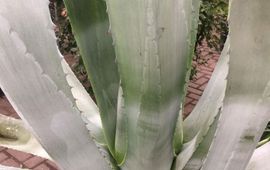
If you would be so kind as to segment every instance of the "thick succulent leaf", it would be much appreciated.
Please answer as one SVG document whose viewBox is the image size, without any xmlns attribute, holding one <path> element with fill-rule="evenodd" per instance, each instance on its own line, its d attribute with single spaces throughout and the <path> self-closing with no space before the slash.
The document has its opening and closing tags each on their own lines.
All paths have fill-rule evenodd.
<svg viewBox="0 0 270 170">
<path fill-rule="evenodd" d="M 115 146 L 115 150 L 116 152 L 114 156 L 120 166 L 121 165 L 125 162 L 124 161 L 126 156 L 128 145 L 127 120 L 127 114 L 125 110 L 125 99 L 123 93 L 122 87 L 120 85 L 119 87 L 117 113 L 117 125 L 116 129 Z"/>
<path fill-rule="evenodd" d="M 180 153 L 183 146 L 184 139 L 183 124 L 183 117 L 181 116 L 179 116 L 176 124 L 174 135 L 173 141 L 174 155 L 176 156 Z M 179 115 L 182 115 L 183 113 L 183 106 L 181 103 L 180 108 Z"/>
<path fill-rule="evenodd" d="M 227 80 L 226 78 L 228 73 L 228 69 L 229 55 L 228 56 L 229 48 L 229 37 L 225 44 L 224 48 L 217 64 L 210 80 L 207 86 L 204 91 L 202 96 L 197 104 L 189 116 L 185 119 L 183 124 L 184 132 L 184 142 L 188 142 L 194 138 L 202 128 L 206 128 L 210 126 L 214 120 L 214 119 L 218 113 L 221 106 L 224 98 Z M 200 135 L 203 136 L 207 133 L 207 130 Z"/>
<path fill-rule="evenodd" d="M 112 30 L 120 73 L 122 89 L 125 101 L 124 106 L 127 117 L 127 122 L 123 121 L 128 128 L 128 148 L 126 160 L 121 168 L 131 170 L 136 169 L 145 170 L 154 169 L 159 170 L 170 169 L 174 157 L 173 142 L 174 131 L 179 113 L 181 100 L 184 94 L 184 89 L 186 74 L 188 70 L 190 51 L 194 44 L 191 44 L 193 16 L 193 12 L 198 11 L 199 7 L 192 4 L 200 1 L 180 0 L 171 0 L 167 1 L 159 0 L 136 1 L 132 0 L 107 0 L 108 12 Z"/>
<path fill-rule="evenodd" d="M 35 138 L 28 130 L 27 128 L 21 120 L 19 120 L 9 117 L 2 115 L 0 115 L 0 145 L 6 147 L 24 152 L 30 153 L 47 159 L 51 159 L 51 158 L 39 143 Z"/>
<path fill-rule="evenodd" d="M 177 170 L 183 169 L 186 164 L 196 150 L 198 146 L 203 140 L 203 138 L 207 133 L 211 125 L 214 121 L 218 113 L 220 108 L 222 105 L 222 101 L 224 96 L 226 85 L 226 76 L 228 72 L 228 62 L 229 58 L 228 53 L 229 48 L 228 39 L 224 48 L 216 67 L 210 80 L 201 98 L 188 118 L 184 122 L 184 141 L 186 142 L 183 146 L 181 153 L 177 157 L 175 161 L 175 166 Z M 196 125 L 198 123 L 200 127 Z"/>
<path fill-rule="evenodd" d="M 115 62 L 115 52 L 112 43 L 113 43 L 111 35 L 109 31 L 109 23 L 107 14 L 105 1 L 101 0 L 64 0 L 71 23 L 73 32 L 80 50 L 89 78 L 91 82 L 100 111 L 101 118 L 104 130 L 105 137 L 108 143 L 108 146 L 111 152 L 114 153 L 114 146 L 116 123 L 117 100 L 119 84 L 119 78 L 117 65 Z"/>
<path fill-rule="evenodd" d="M 173 140 L 174 150 L 175 155 L 179 154 L 182 148 L 183 140 L 184 140 L 183 129 L 183 117 L 182 119 L 183 106 L 185 102 L 185 98 L 187 91 L 188 83 L 190 78 L 190 74 L 192 61 L 194 54 L 194 50 L 195 46 L 194 45 L 196 42 L 197 31 L 199 14 L 199 10 L 201 1 L 196 0 L 192 0 L 192 6 L 190 6 L 189 10 L 192 10 L 191 15 L 188 15 L 187 18 L 188 25 L 187 29 L 191 29 L 189 30 L 191 31 L 189 35 L 188 42 L 190 44 L 188 47 L 188 54 L 187 69 L 186 78 L 183 91 L 184 95 L 182 95 L 181 104 L 179 114 L 178 120 L 177 122 Z"/>
<path fill-rule="evenodd" d="M 251 158 L 246 169 L 247 170 L 269 170 L 270 168 L 270 160 L 269 162 L 270 154 L 270 142 L 269 142 L 264 145 L 263 145 L 257 149 L 256 149 Z"/>
<path fill-rule="evenodd" d="M 75 100 L 76 105 L 81 113 L 81 116 L 85 123 L 89 131 L 91 136 L 93 137 L 95 141 L 101 145 L 106 145 L 106 143 L 103 132 L 102 125 L 100 117 L 98 108 L 85 89 L 72 71 L 71 69 L 65 60 L 62 60 L 62 66 L 64 71 L 66 75 L 66 78 L 68 83 L 71 88 L 72 94 Z"/>
<path fill-rule="evenodd" d="M 218 128 L 216 137 L 211 147 L 206 161 L 202 169 L 207 170 L 220 169 L 229 170 L 233 169 L 244 170 L 266 126 L 269 119 L 269 103 L 270 85 L 269 81 L 270 69 L 269 65 L 270 61 L 270 31 L 269 33 L 270 22 L 263 18 L 270 18 L 269 7 L 270 9 L 270 1 L 266 0 L 232 0 L 230 6 L 230 15 L 229 19 L 230 27 L 230 57 L 228 83 L 223 111 L 221 115 L 220 124 Z"/>
<path fill-rule="evenodd" d="M 65 63 L 65 60 L 57 58 L 54 56 L 62 57 L 55 43 L 55 39 L 53 35 L 53 25 L 51 22 L 49 15 L 43 17 L 47 17 L 46 23 L 50 33 L 47 33 L 47 35 L 42 34 L 38 34 L 34 35 L 30 30 L 33 29 L 31 24 L 24 24 L 24 20 L 18 18 L 26 16 L 30 18 L 32 14 L 25 13 L 21 13 L 24 11 L 16 10 L 15 15 L 9 15 L 9 11 L 6 9 L 12 9 L 8 7 L 4 10 L 4 5 L 1 10 L 1 15 L 2 15 L 9 20 L 12 27 L 20 36 L 20 38 L 24 40 L 27 39 L 27 41 L 24 41 L 29 51 L 34 55 L 36 60 L 40 65 L 45 73 L 54 81 L 57 86 L 73 103 L 77 105 L 83 116 L 87 114 L 89 118 L 89 114 L 95 115 L 95 123 L 99 126 L 100 121 L 98 110 L 95 105 L 95 104 L 89 96 L 86 91 L 76 78 L 70 69 L 65 73 L 70 75 L 67 77 L 60 66 L 61 64 Z M 104 143 L 103 135 L 100 128 L 91 128 L 95 136 L 100 138 L 98 141 Z M 72 79 L 76 86 L 75 87 L 73 82 L 72 86 L 72 94 L 69 86 L 66 82 L 66 78 L 71 78 L 70 77 L 71 75 Z M 43 38 L 38 45 L 35 41 Z M 41 13 L 46 13 L 47 8 L 42 10 Z M 47 50 L 44 46 L 51 49 L 53 49 L 49 51 L 45 51 Z M 48 36 L 51 38 L 44 39 L 43 36 Z M 37 26 L 36 30 L 39 30 L 41 26 Z M 65 64 L 66 69 L 70 67 Z M 8 5 L 12 5 L 11 1 Z M 57 69 L 51 69 L 52 67 Z M 76 101 L 73 101 L 75 97 Z"/>
<path fill-rule="evenodd" d="M 46 34 L 34 34 L 28 30 L 32 30 L 33 28 L 31 24 L 26 24 L 24 18 L 37 19 L 32 17 L 31 13 L 26 13 L 22 10 L 16 10 L 15 7 L 11 8 L 13 1 L 7 1 L 5 6 L 1 5 L 0 10 L 1 15 L 7 19 L 14 30 L 16 30 L 22 40 L 26 39 L 25 44 L 29 50 L 35 57 L 36 61 L 40 64 L 43 69 L 44 73 L 50 76 L 60 90 L 65 93 L 66 96 L 73 102 L 73 98 L 69 87 L 66 83 L 65 76 L 63 72 L 61 67 L 59 67 L 61 64 L 61 60 L 55 58 L 55 56 L 61 56 L 59 50 L 55 44 L 56 38 L 54 38 L 54 30 L 53 32 L 54 25 L 51 21 L 50 16 L 46 15 L 47 9 L 43 9 L 39 8 L 39 14 L 46 20 L 42 20 L 44 21 L 49 32 Z M 35 29 L 40 30 L 42 27 L 42 25 L 35 25 Z M 43 39 L 37 45 L 36 41 L 37 40 Z M 47 35 L 46 39 L 42 38 Z M 51 69 L 51 67 L 55 68 L 57 69 Z M 10 15 L 11 12 L 14 15 Z M 53 49 L 49 51 L 46 50 Z M 3 1 L 5 0 L 0 0 Z"/>
<path fill-rule="evenodd" d="M 218 123 L 219 115 L 217 115 L 214 121 L 210 127 L 206 135 L 196 150 L 193 154 L 192 156 L 185 166 L 183 170 L 199 170 L 203 164 L 204 161 L 207 156 L 210 146 L 214 138 L 215 133 L 217 128 Z"/>
<path fill-rule="evenodd" d="M 62 169 L 85 169 L 89 168 L 100 169 L 111 169 L 105 160 L 93 141 L 89 137 L 84 123 L 81 119 L 78 110 L 73 106 L 72 102 L 50 77 L 42 68 L 35 56 L 32 52 L 28 47 L 26 42 L 34 37 L 37 49 L 43 41 L 48 42 L 46 39 L 55 39 L 50 24 L 49 19 L 48 2 L 41 0 L 33 0 L 21 1 L 9 0 L 11 1 L 0 0 L 0 6 L 1 10 L 0 15 L 1 24 L 0 31 L 0 63 L 1 61 L 0 70 L 1 74 L 0 79 L 0 85 L 15 109 L 22 119 L 34 129 L 34 133 L 39 141 L 50 155 L 59 165 Z M 65 73 L 57 73 L 62 71 L 57 67 L 52 64 L 50 69 L 54 70 L 58 76 Z M 5 17 L 7 12 L 10 15 L 15 15 L 11 24 Z M 45 50 L 40 50 L 40 53 L 55 50 L 55 48 L 52 49 L 48 46 L 44 45 Z M 53 55 L 54 59 L 61 61 L 60 55 Z M 13 27 L 15 22 L 22 23 L 20 26 Z M 31 30 L 24 29 L 26 25 L 30 25 Z M 21 34 L 29 35 L 23 37 Z M 25 31 L 20 31 L 21 28 Z M 40 37 L 39 34 L 44 36 Z"/>
</svg>

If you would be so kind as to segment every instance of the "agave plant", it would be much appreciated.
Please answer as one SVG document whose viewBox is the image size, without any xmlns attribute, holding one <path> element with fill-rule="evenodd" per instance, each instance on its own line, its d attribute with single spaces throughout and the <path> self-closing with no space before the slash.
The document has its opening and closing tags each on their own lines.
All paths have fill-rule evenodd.
<svg viewBox="0 0 270 170">
<path fill-rule="evenodd" d="M 242 170 L 257 170 L 270 169 L 267 159 L 270 148 L 268 143 L 256 149 L 257 144 L 269 120 L 270 70 L 268 66 L 270 62 L 270 37 L 269 33 L 270 23 L 266 18 L 270 18 L 270 0 L 230 0 L 229 37 L 213 74 L 200 100 L 188 118 L 183 120 L 182 111 L 194 48 L 200 2 L 199 0 L 86 0 L 64 0 L 68 11 L 74 33 L 96 97 L 96 105 L 70 69 L 58 50 L 46 0 L 0 0 L 0 85 L 9 100 L 24 122 L 3 117 L 0 125 L 1 138 L 0 142 L 5 146 L 47 157 L 55 161 L 62 170 L 84 170 L 88 169 L 103 170 L 111 169 L 134 170 Z"/>
</svg>

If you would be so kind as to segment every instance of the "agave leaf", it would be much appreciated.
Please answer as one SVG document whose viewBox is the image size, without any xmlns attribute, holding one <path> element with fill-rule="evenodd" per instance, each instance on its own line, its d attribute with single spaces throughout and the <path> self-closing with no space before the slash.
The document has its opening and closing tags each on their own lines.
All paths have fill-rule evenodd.
<svg viewBox="0 0 270 170">
<path fill-rule="evenodd" d="M 73 31 L 83 59 L 89 78 L 91 82 L 100 111 L 100 114 L 104 130 L 105 137 L 107 141 L 110 151 L 114 154 L 114 146 L 116 123 L 117 100 L 119 84 L 119 78 L 117 65 L 115 62 L 115 53 L 112 43 L 112 38 L 109 31 L 109 23 L 107 14 L 105 1 L 101 0 L 64 0 L 65 4 L 67 8 Z"/>
<path fill-rule="evenodd" d="M 7 19 L 14 30 L 16 30 L 22 40 L 26 39 L 25 44 L 30 52 L 35 56 L 35 60 L 40 64 L 43 69 L 44 73 L 50 76 L 60 90 L 65 93 L 65 94 L 74 104 L 74 100 L 71 93 L 70 88 L 66 83 L 65 75 L 62 71 L 61 65 L 61 60 L 60 60 L 54 56 L 62 57 L 56 45 L 56 39 L 54 35 L 54 30 L 53 32 L 54 25 L 51 20 L 49 15 L 47 15 L 47 8 L 37 8 L 35 12 L 39 11 L 39 15 L 45 19 L 43 21 L 47 28 L 47 34 L 34 34 L 28 30 L 32 30 L 33 28 L 31 24 L 26 24 L 24 18 L 32 18 L 31 13 L 24 13 L 24 10 L 16 10 L 15 7 L 11 8 L 14 2 L 10 1 L 5 4 L 6 5 L 1 5 L 0 10 L 0 14 Z M 35 29 L 40 30 L 43 25 L 35 25 Z M 35 41 L 43 39 L 38 43 Z M 12 11 L 13 15 L 9 15 Z M 45 36 L 48 38 L 44 39 L 44 37 Z M 46 50 L 53 49 L 49 51 Z M 54 69 L 50 69 L 53 67 Z M 3 1 L 5 0 L 0 0 Z"/>
<path fill-rule="evenodd" d="M 118 161 L 118 165 L 122 165 L 124 162 L 126 155 L 128 146 L 127 127 L 127 115 L 125 107 L 125 99 L 123 93 L 122 87 L 120 85 L 119 87 L 118 99 L 117 116 L 117 124 L 115 146 L 115 151 L 116 151 L 115 155 L 115 159 Z"/>
<path fill-rule="evenodd" d="M 214 138 L 215 133 L 217 128 L 219 116 L 221 114 L 218 114 L 215 118 L 214 122 L 211 125 L 206 135 L 202 141 L 199 145 L 195 152 L 194 152 L 192 156 L 185 166 L 183 170 L 199 170 L 203 164 L 203 162 L 204 162 L 208 152 L 211 144 Z"/>
<path fill-rule="evenodd" d="M 1 25 L 0 30 L 0 60 L 1 64 L 0 69 L 1 74 L 0 79 L 0 85 L 15 109 L 22 119 L 34 129 L 34 134 L 50 155 L 59 165 L 62 169 L 85 169 L 89 168 L 100 169 L 110 169 L 110 167 L 99 151 L 94 142 L 90 139 L 84 124 L 80 117 L 78 110 L 72 105 L 72 101 L 65 94 L 42 68 L 35 56 L 28 48 L 26 42 L 34 37 L 36 46 L 40 48 L 41 41 L 50 42 L 45 39 L 56 39 L 53 35 L 47 20 L 49 19 L 48 2 L 41 0 L 16 1 L 14 0 L 8 1 L 0 0 L 1 13 L 0 18 Z M 11 19 L 15 20 L 10 24 L 8 19 L 4 17 L 7 12 L 11 15 L 16 15 Z M 54 50 L 55 48 L 51 49 L 50 46 L 42 46 L 46 50 L 41 50 L 40 53 Z M 60 72 L 59 66 L 54 68 L 52 64 L 50 69 Z M 58 55 L 54 55 L 55 60 L 62 61 Z M 13 23 L 22 23 L 20 26 L 13 27 Z M 29 23 L 31 30 L 24 29 Z M 21 36 L 21 32 L 29 36 Z M 44 37 L 34 36 L 39 34 Z M 56 75 L 62 75 L 65 73 L 60 73 Z M 18 31 L 22 29 L 25 31 Z"/>
<path fill-rule="evenodd" d="M 229 58 L 228 53 L 229 48 L 228 39 L 224 48 L 216 67 L 210 80 L 201 98 L 188 118 L 184 122 L 184 141 L 186 142 L 183 146 L 181 153 L 177 157 L 175 162 L 175 166 L 177 170 L 183 169 L 188 161 L 196 150 L 199 145 L 203 140 L 204 137 L 207 133 L 211 125 L 214 121 L 218 113 L 220 108 L 222 105 L 222 101 L 224 96 L 226 85 L 226 77 L 228 70 L 228 62 Z M 200 127 L 197 126 L 196 123 L 200 125 Z"/>
<path fill-rule="evenodd" d="M 191 11 L 191 15 L 186 16 L 189 18 L 187 20 L 188 24 L 188 28 L 191 31 L 189 35 L 188 41 L 190 45 L 186 48 L 188 48 L 188 55 L 187 67 L 188 71 L 186 74 L 186 78 L 184 88 L 184 95 L 182 95 L 181 104 L 179 114 L 178 120 L 177 122 L 173 140 L 174 150 L 175 155 L 179 154 L 182 148 L 183 140 L 184 140 L 183 129 L 183 121 L 182 114 L 184 102 L 187 91 L 188 83 L 190 78 L 190 74 L 192 61 L 194 54 L 194 50 L 195 46 L 194 45 L 196 42 L 197 31 L 199 14 L 199 10 L 201 1 L 196 0 L 192 0 L 192 6 L 188 6 L 192 8 L 187 9 Z"/>
<path fill-rule="evenodd" d="M 98 128 L 90 128 L 93 132 L 95 131 L 94 135 L 98 138 L 99 142 L 104 143 L 103 135 L 101 129 L 98 111 L 95 104 L 89 96 L 86 91 L 69 68 L 59 51 L 56 45 L 55 38 L 53 30 L 52 30 L 54 26 L 51 22 L 50 16 L 46 15 L 46 8 L 39 10 L 43 10 L 39 12 L 44 18 L 48 17 L 44 21 L 47 27 L 49 32 L 45 36 L 49 36 L 50 38 L 44 39 L 37 44 L 35 39 L 42 39 L 45 34 L 39 34 L 35 35 L 29 30 L 33 29 L 31 24 L 24 24 L 24 19 L 15 19 L 18 18 L 23 17 L 27 14 L 30 19 L 31 14 L 25 13 L 22 14 L 23 11 L 17 10 L 14 15 L 9 15 L 9 9 L 12 9 L 8 7 L 1 9 L 0 13 L 6 18 L 10 21 L 12 28 L 16 30 L 22 40 L 28 40 L 24 42 L 30 52 L 35 56 L 35 60 L 39 63 L 45 73 L 50 76 L 60 90 L 72 101 L 75 106 L 76 103 L 83 116 L 90 115 L 88 114 L 95 115 L 95 121 L 91 121 L 99 126 Z M 70 78 L 71 76 L 74 83 L 76 80 L 75 87 L 73 82 L 72 87 L 66 83 L 66 78 Z M 67 69 L 66 74 L 63 72 L 61 67 L 58 67 L 62 64 Z M 46 51 L 46 48 L 42 48 L 47 45 L 49 48 L 54 50 Z M 84 104 L 83 109 L 80 105 Z M 12 5 L 11 1 L 8 5 Z M 70 89 L 70 88 L 72 88 L 72 94 Z M 35 28 L 39 30 L 41 28 Z M 51 69 L 52 67 L 57 69 Z M 68 74 L 69 76 L 65 75 Z"/>
<path fill-rule="evenodd" d="M 190 51 L 195 44 L 191 44 L 192 24 L 193 12 L 198 10 L 199 6 L 193 6 L 193 2 L 188 0 L 171 0 L 167 1 L 155 0 L 140 1 L 126 0 L 107 0 L 108 12 L 112 29 L 112 33 L 115 43 L 115 47 L 123 92 L 125 99 L 124 105 L 127 118 L 126 126 L 128 127 L 128 149 L 125 163 L 121 168 L 130 170 L 135 169 L 145 170 L 154 169 L 158 170 L 170 169 L 173 159 L 174 154 L 173 145 L 173 137 L 177 119 L 179 114 L 181 100 L 184 94 L 185 77 L 188 70 L 188 66 Z"/>
<path fill-rule="evenodd" d="M 247 170 L 269 170 L 270 168 L 270 160 L 269 162 L 270 154 L 270 142 L 269 142 L 256 149 L 251 158 L 246 169 Z"/>
<path fill-rule="evenodd" d="M 226 77 L 228 70 L 228 62 L 229 58 L 228 53 L 229 45 L 227 40 L 226 44 L 215 69 L 211 78 L 201 98 L 188 118 L 184 122 L 184 139 L 185 143 L 181 153 L 176 159 L 175 163 L 178 170 L 183 169 L 185 165 L 195 151 L 197 147 L 201 142 L 203 138 L 207 133 L 209 128 L 213 122 L 218 113 L 220 108 L 222 105 L 222 101 L 224 96 L 226 85 Z M 198 123 L 201 126 L 197 126 Z"/>
<path fill-rule="evenodd" d="M 81 112 L 81 116 L 84 121 L 85 122 L 87 127 L 90 132 L 91 137 L 93 137 L 95 141 L 101 145 L 106 145 L 106 143 L 103 132 L 102 125 L 100 117 L 98 108 L 85 89 L 79 81 L 65 60 L 62 60 L 62 67 L 66 75 L 66 78 L 68 83 L 71 88 L 72 94 L 75 100 L 77 106 L 80 112 Z"/>
<path fill-rule="evenodd" d="M 254 0 L 232 0 L 230 6 L 230 15 L 229 19 L 230 25 L 230 57 L 228 83 L 224 104 L 224 108 L 220 120 L 220 124 L 217 130 L 217 134 L 205 163 L 202 169 L 207 170 L 220 169 L 229 170 L 233 169 L 244 170 L 266 126 L 269 119 L 269 104 L 270 85 L 269 80 L 270 70 L 269 63 L 270 63 L 269 50 L 270 42 L 269 33 L 270 22 L 262 18 L 270 18 L 269 7 L 270 9 L 270 1 L 264 0 L 252 1 Z"/>
<path fill-rule="evenodd" d="M 174 155 L 176 156 L 180 153 L 183 146 L 184 139 L 183 126 L 183 118 L 182 116 L 183 112 L 182 114 L 183 108 L 183 104 L 181 104 L 180 107 L 179 115 L 180 115 L 178 118 L 175 129 L 173 141 Z"/>
<path fill-rule="evenodd" d="M 184 142 L 188 142 L 194 138 L 202 128 L 209 127 L 218 113 L 221 106 L 224 98 L 227 80 L 226 79 L 228 73 L 228 69 L 229 55 L 228 56 L 229 48 L 229 40 L 227 39 L 223 50 L 210 80 L 201 97 L 199 101 L 189 116 L 185 119 L 183 124 L 184 132 Z M 204 136 L 207 132 L 207 130 L 201 134 Z"/>
<path fill-rule="evenodd" d="M 0 137 L 1 135 L 0 141 L 0 145 L 6 147 L 24 152 L 30 153 L 47 159 L 51 159 L 51 158 L 39 143 L 31 133 L 30 133 L 21 120 L 19 120 L 9 117 L 2 115 L 0 115 Z"/>
</svg>

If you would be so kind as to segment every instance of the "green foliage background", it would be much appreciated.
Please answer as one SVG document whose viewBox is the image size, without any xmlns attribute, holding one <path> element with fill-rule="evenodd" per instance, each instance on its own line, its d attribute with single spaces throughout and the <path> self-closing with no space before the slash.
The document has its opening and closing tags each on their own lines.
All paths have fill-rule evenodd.
<svg viewBox="0 0 270 170">
<path fill-rule="evenodd" d="M 204 39 L 205 39 L 209 47 L 214 49 L 220 52 L 223 48 L 228 32 L 228 24 L 227 20 L 228 12 L 228 0 L 202 0 L 200 11 L 199 22 L 199 24 L 197 36 L 197 45 L 201 45 Z"/>
</svg>

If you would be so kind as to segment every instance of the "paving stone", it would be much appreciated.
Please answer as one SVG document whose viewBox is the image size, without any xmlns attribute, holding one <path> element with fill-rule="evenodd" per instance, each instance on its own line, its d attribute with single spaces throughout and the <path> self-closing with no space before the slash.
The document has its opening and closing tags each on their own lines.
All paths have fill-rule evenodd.
<svg viewBox="0 0 270 170">
<path fill-rule="evenodd" d="M 35 170 L 53 170 L 51 168 L 44 163 L 42 164 L 41 164 L 38 166 L 32 169 Z"/>
<path fill-rule="evenodd" d="M 201 85 L 196 84 L 191 81 L 189 83 L 189 87 L 197 88 Z"/>
<path fill-rule="evenodd" d="M 15 110 L 11 107 L 11 105 L 8 101 L 5 96 L 1 98 L 0 99 L 0 114 L 2 114 L 8 116 L 13 115 L 11 114 L 16 114 Z"/>
<path fill-rule="evenodd" d="M 23 167 L 23 165 L 14 159 L 12 158 L 8 158 L 10 159 L 6 159 L 6 160 L 0 163 L 3 165 L 8 166 L 19 167 Z"/>
<path fill-rule="evenodd" d="M 197 81 L 196 80 L 201 78 L 204 74 L 200 71 L 201 72 L 195 73 L 197 74 L 193 77 L 196 77 L 193 79 L 195 80 L 191 82 Z"/>
<path fill-rule="evenodd" d="M 0 152 L 4 150 L 6 150 L 6 148 L 2 146 L 0 146 Z"/>
<path fill-rule="evenodd" d="M 194 105 L 196 105 L 198 102 L 198 100 L 193 100 L 191 103 Z"/>
<path fill-rule="evenodd" d="M 215 56 L 211 59 L 218 61 L 219 57 L 220 56 Z"/>
<path fill-rule="evenodd" d="M 39 165 L 43 162 L 45 162 L 45 159 L 44 159 L 40 157 L 34 156 L 36 157 L 33 157 L 29 159 L 23 163 L 26 167 L 31 168 L 33 168 Z"/>
<path fill-rule="evenodd" d="M 210 75 L 211 76 L 212 75 L 212 71 L 200 70 L 200 74 L 201 73 L 204 75 Z"/>
<path fill-rule="evenodd" d="M 204 83 L 208 82 L 209 79 L 205 78 L 206 77 L 202 77 L 194 82 L 197 84 L 200 85 L 206 84 Z"/>
<path fill-rule="evenodd" d="M 18 161 L 23 162 L 32 156 L 32 155 L 27 153 L 21 152 L 15 150 L 9 149 L 7 149 L 6 152 L 7 152 L 12 156 L 18 160 Z"/>
<path fill-rule="evenodd" d="M 185 105 L 184 103 L 185 106 L 194 100 L 194 99 L 187 97 L 185 99 Z"/>
<path fill-rule="evenodd" d="M 55 163 L 49 160 L 46 161 L 47 166 L 51 168 L 50 170 L 55 170 L 59 169 Z"/>
<path fill-rule="evenodd" d="M 216 61 L 218 61 L 212 58 L 210 59 L 209 59 L 207 63 L 208 63 L 208 67 L 210 65 L 216 65 Z"/>
<path fill-rule="evenodd" d="M 208 79 L 212 78 L 211 77 L 211 75 L 204 75 L 204 77 L 206 77 Z"/>
<path fill-rule="evenodd" d="M 8 158 L 9 158 L 9 154 L 8 156 L 5 152 L 1 152 L 0 155 L 0 162 L 2 162 Z"/>
<path fill-rule="evenodd" d="M 0 114 L 7 116 L 10 116 L 12 113 L 8 110 L 3 107 L 2 109 L 0 104 Z"/>
<path fill-rule="evenodd" d="M 10 116 L 16 119 L 20 119 L 19 115 L 15 113 L 11 114 Z"/>
<path fill-rule="evenodd" d="M 212 63 L 209 65 L 210 69 L 211 67 L 213 71 L 216 65 L 216 61 L 214 60 L 212 61 L 215 63 Z"/>
<path fill-rule="evenodd" d="M 206 70 L 204 71 L 212 72 L 213 70 L 213 68 L 207 67 L 202 65 L 198 67 L 200 68 L 198 69 Z"/>
<path fill-rule="evenodd" d="M 193 93 L 189 93 L 188 96 L 189 97 L 196 100 L 199 100 L 200 96 L 201 95 L 197 95 Z"/>
<path fill-rule="evenodd" d="M 203 85 L 198 88 L 203 91 L 205 89 L 207 85 L 207 83 L 203 84 Z"/>
<path fill-rule="evenodd" d="M 201 90 L 190 87 L 188 87 L 188 92 L 193 93 L 199 95 L 201 95 L 203 92 Z"/>
<path fill-rule="evenodd" d="M 184 109 L 184 113 L 188 114 L 192 111 L 195 106 L 196 105 L 190 104 L 188 104 Z"/>
</svg>

